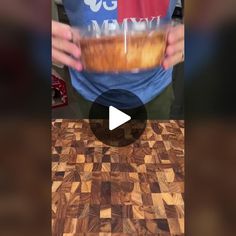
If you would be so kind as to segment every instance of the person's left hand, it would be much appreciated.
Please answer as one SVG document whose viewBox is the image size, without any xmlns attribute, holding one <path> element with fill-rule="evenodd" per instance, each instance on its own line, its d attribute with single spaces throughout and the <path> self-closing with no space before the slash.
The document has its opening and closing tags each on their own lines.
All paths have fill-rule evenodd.
<svg viewBox="0 0 236 236">
<path fill-rule="evenodd" d="M 184 25 L 182 24 L 177 25 L 172 27 L 171 28 L 167 36 L 167 45 L 165 53 L 165 57 L 162 63 L 162 67 L 163 65 L 164 69 L 167 69 L 183 61 L 184 61 Z"/>
</svg>

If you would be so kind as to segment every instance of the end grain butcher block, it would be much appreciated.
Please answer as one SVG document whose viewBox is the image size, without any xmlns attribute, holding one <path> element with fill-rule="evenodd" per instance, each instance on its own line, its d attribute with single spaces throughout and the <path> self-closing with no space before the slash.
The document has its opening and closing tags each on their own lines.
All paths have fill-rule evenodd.
<svg viewBox="0 0 236 236">
<path fill-rule="evenodd" d="M 139 140 L 129 146 L 120 148 L 110 147 L 98 142 L 90 130 L 89 124 L 82 120 L 53 120 L 52 125 L 52 231 L 54 236 L 76 236 L 83 235 L 104 236 L 152 235 L 184 235 L 184 201 L 183 197 L 184 191 L 184 122 L 180 121 L 159 122 L 155 121 L 148 122 L 146 130 Z"/>
</svg>

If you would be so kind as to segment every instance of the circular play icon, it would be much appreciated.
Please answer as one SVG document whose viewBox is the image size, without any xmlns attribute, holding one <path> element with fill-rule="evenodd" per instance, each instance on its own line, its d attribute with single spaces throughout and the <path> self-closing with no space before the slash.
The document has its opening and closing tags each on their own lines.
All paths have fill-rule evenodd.
<svg viewBox="0 0 236 236">
<path fill-rule="evenodd" d="M 147 113 L 145 107 L 142 102 L 137 96 L 132 93 L 128 91 L 124 90 L 112 89 L 114 90 L 109 90 L 103 93 L 94 101 L 90 110 L 89 119 L 91 129 L 97 139 L 110 146 L 120 147 L 129 145 L 139 139 L 146 127 Z"/>
</svg>

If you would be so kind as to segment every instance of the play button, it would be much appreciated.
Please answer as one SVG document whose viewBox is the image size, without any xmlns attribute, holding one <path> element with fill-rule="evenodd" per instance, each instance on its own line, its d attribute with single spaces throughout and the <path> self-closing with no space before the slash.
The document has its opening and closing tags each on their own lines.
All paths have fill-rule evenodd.
<svg viewBox="0 0 236 236">
<path fill-rule="evenodd" d="M 131 117 L 123 112 L 112 106 L 109 106 L 109 130 L 111 131 L 122 125 L 132 119 L 131 118 Z"/>
<path fill-rule="evenodd" d="M 90 127 L 92 131 L 96 138 L 105 144 L 111 146 L 119 147 L 128 145 L 134 142 L 139 139 L 146 127 L 146 123 L 147 115 L 145 107 L 141 101 L 137 96 L 130 92 L 126 90 L 115 89 L 113 90 L 109 90 L 97 97 L 93 103 L 91 107 L 89 117 Z"/>
</svg>

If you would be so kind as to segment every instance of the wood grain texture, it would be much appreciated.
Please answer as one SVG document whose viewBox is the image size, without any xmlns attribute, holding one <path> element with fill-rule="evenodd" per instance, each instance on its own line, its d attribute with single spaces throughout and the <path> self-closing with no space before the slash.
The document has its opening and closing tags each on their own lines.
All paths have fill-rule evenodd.
<svg viewBox="0 0 236 236">
<path fill-rule="evenodd" d="M 53 120 L 52 125 L 52 235 L 59 236 L 67 236 L 90 235 L 103 236 L 156 235 L 165 236 L 184 235 L 184 121 L 174 121 L 160 122 L 156 121 L 148 122 L 144 133 L 139 140 L 129 146 L 120 148 L 110 147 L 103 144 L 96 140 L 90 130 L 88 122 L 81 120 Z"/>
</svg>

